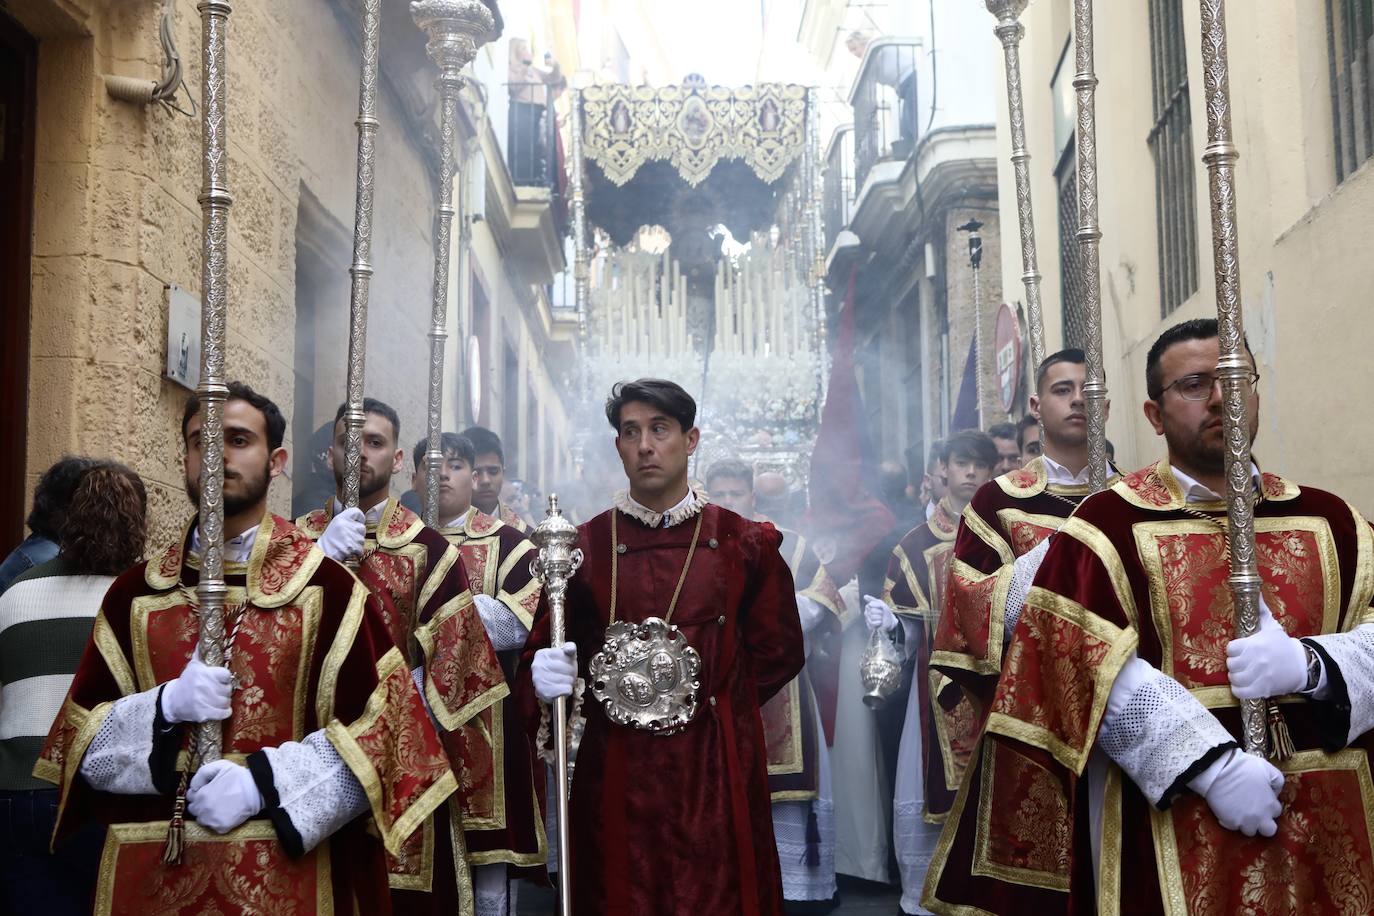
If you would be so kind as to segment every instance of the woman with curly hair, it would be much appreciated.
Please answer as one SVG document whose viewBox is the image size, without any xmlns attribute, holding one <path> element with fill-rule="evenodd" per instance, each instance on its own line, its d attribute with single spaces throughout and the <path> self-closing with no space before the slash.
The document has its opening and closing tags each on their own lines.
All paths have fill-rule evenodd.
<svg viewBox="0 0 1374 916">
<path fill-rule="evenodd" d="M 52 723 L 60 709 L 88 640 L 103 596 L 118 574 L 143 558 L 146 534 L 146 493 L 142 481 L 131 469 L 112 462 L 94 462 L 78 479 L 59 531 L 59 555 L 19 576 L 0 599 L 0 811 L 8 821 L 0 835 L 0 912 L 90 913 L 102 834 L 99 828 L 84 829 L 49 853 L 58 801 L 57 789 L 31 774 Z"/>
</svg>

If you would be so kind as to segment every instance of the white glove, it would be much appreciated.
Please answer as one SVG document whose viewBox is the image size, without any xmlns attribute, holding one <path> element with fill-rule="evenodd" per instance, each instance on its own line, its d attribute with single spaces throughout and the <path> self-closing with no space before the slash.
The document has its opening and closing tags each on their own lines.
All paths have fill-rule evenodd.
<svg viewBox="0 0 1374 916">
<path fill-rule="evenodd" d="M 164 718 L 170 723 L 184 722 L 193 723 L 226 719 L 231 715 L 232 676 L 227 667 L 209 667 L 201 661 L 198 645 L 181 675 L 165 684 L 161 694 L 161 710 Z"/>
<path fill-rule="evenodd" d="M 1266 609 L 1262 609 L 1260 616 L 1260 630 L 1253 636 L 1231 640 L 1226 649 L 1228 673 L 1232 692 L 1239 699 L 1260 699 L 1300 692 L 1307 684 L 1307 665 L 1306 652 L 1299 640 L 1288 636 L 1283 629 Z"/>
<path fill-rule="evenodd" d="M 366 520 L 363 511 L 356 507 L 345 509 L 334 517 L 318 540 L 318 545 L 323 552 L 332 559 L 342 562 L 351 557 L 362 557 L 366 533 Z"/>
<path fill-rule="evenodd" d="M 220 834 L 227 833 L 261 811 L 265 803 L 248 768 L 225 759 L 221 759 L 201 767 L 191 779 L 187 793 L 187 810 L 202 825 Z"/>
<path fill-rule="evenodd" d="M 898 620 L 889 605 L 881 599 L 868 595 L 864 595 L 864 615 L 867 626 L 871 630 L 881 629 L 889 632 L 897 628 Z"/>
<path fill-rule="evenodd" d="M 1276 819 L 1283 811 L 1278 797 L 1284 785 L 1284 775 L 1266 760 L 1236 749 L 1231 749 L 1190 782 L 1189 787 L 1203 796 L 1220 824 L 1226 829 L 1239 831 L 1246 836 L 1274 836 L 1277 830 Z"/>
<path fill-rule="evenodd" d="M 803 633 L 810 633 L 823 620 L 827 610 L 815 600 L 798 593 L 795 597 L 801 626 Z"/>
<path fill-rule="evenodd" d="M 561 696 L 571 696 L 577 676 L 577 660 L 575 643 L 566 642 L 559 648 L 549 648 L 538 650 L 535 654 L 531 667 L 531 675 L 536 694 L 541 701 L 548 703 Z"/>
</svg>

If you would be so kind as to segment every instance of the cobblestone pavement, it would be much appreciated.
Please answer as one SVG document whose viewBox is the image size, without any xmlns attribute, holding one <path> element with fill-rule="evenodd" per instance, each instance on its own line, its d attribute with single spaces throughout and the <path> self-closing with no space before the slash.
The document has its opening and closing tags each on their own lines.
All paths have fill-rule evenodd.
<svg viewBox="0 0 1374 916">
<path fill-rule="evenodd" d="M 840 888 L 841 906 L 831 912 L 831 916 L 898 916 L 899 890 L 895 887 L 841 876 L 839 880 Z M 554 896 L 551 891 L 522 884 L 518 896 L 518 916 L 549 916 L 554 913 Z"/>
</svg>

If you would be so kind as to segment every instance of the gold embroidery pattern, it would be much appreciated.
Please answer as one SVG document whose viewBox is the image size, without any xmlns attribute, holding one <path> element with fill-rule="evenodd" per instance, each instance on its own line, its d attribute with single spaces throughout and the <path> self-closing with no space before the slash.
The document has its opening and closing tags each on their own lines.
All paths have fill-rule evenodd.
<svg viewBox="0 0 1374 916">
<path fill-rule="evenodd" d="M 983 745 L 986 758 L 982 771 L 973 865 L 973 873 L 1016 883 L 1060 891 L 1069 890 L 1072 828 L 1066 788 L 1053 773 L 1003 741 L 990 740 Z"/>
</svg>

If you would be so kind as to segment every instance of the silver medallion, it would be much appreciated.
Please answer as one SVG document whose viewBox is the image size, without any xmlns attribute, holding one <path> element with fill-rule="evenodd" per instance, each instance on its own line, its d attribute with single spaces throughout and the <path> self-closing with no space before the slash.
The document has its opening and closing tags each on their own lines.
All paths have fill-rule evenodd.
<svg viewBox="0 0 1374 916">
<path fill-rule="evenodd" d="M 616 622 L 608 626 L 603 649 L 589 662 L 593 694 L 602 705 L 609 719 L 617 724 L 666 735 L 679 731 L 693 719 L 699 707 L 697 694 L 700 688 L 701 657 L 678 628 L 657 617 L 650 617 L 640 623 Z"/>
</svg>

